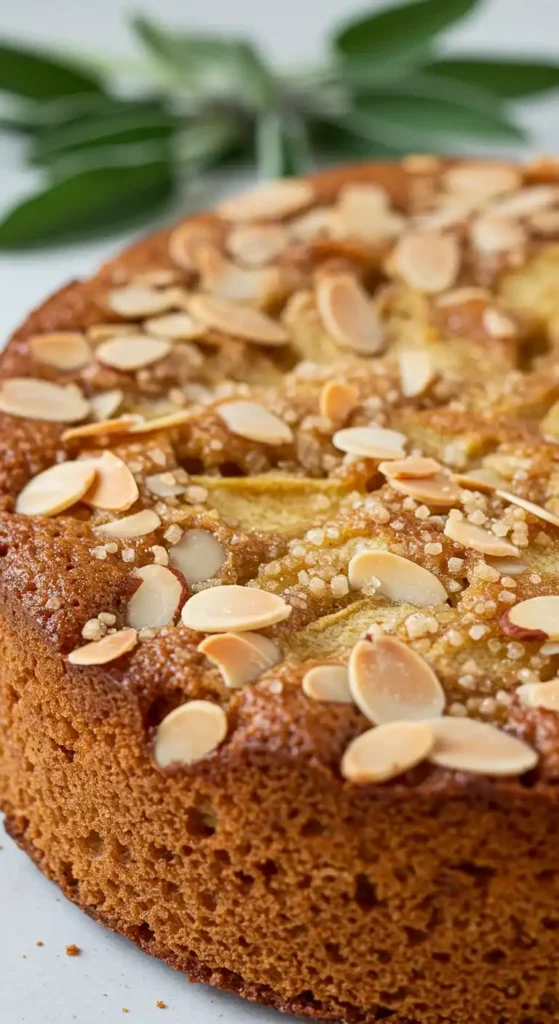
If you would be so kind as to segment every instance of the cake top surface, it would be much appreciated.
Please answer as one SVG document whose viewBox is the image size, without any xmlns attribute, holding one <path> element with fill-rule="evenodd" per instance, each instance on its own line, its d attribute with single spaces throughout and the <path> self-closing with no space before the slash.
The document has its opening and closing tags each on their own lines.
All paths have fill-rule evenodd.
<svg viewBox="0 0 559 1024">
<path fill-rule="evenodd" d="M 528 777 L 534 785 L 557 778 L 559 745 L 559 162 L 541 160 L 523 168 L 499 162 L 446 161 L 417 155 L 396 166 L 363 166 L 265 185 L 141 242 L 86 281 L 69 285 L 37 310 L 9 343 L 0 368 L 2 586 L 32 624 L 65 660 L 67 672 L 99 694 L 124 685 L 137 696 L 153 761 L 164 771 L 232 755 L 244 746 L 324 765 L 348 784 L 435 785 L 449 774 Z"/>
</svg>

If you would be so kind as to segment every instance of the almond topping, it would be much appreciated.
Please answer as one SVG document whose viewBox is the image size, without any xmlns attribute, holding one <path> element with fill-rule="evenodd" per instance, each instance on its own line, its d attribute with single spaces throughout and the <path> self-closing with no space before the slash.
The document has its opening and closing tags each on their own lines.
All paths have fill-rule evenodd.
<svg viewBox="0 0 559 1024">
<path fill-rule="evenodd" d="M 181 496 L 187 489 L 190 483 L 186 482 L 182 483 L 176 482 L 172 472 L 167 471 L 146 476 L 145 483 L 150 492 L 158 497 L 163 498 Z"/>
<path fill-rule="evenodd" d="M 31 479 L 18 496 L 15 507 L 16 513 L 27 515 L 39 515 L 48 516 L 57 514 L 78 502 L 85 494 L 95 478 L 95 469 L 91 464 L 79 462 L 64 462 L 53 466 Z"/>
<path fill-rule="evenodd" d="M 186 312 L 177 312 L 151 318 L 145 321 L 144 326 L 146 331 L 155 336 L 172 340 L 193 339 L 203 336 L 206 332 L 206 327 L 198 323 Z"/>
<path fill-rule="evenodd" d="M 500 339 L 503 338 L 514 338 L 518 333 L 518 326 L 515 320 L 500 310 L 493 307 L 489 307 L 484 312 L 482 316 L 482 325 L 489 337 Z"/>
<path fill-rule="evenodd" d="M 232 433 L 250 440 L 271 445 L 280 445 L 290 443 L 293 439 L 292 431 L 282 420 L 257 403 L 246 401 L 234 401 L 217 407 L 216 411 Z"/>
<path fill-rule="evenodd" d="M 139 334 L 119 337 L 103 342 L 96 349 L 96 359 L 103 364 L 124 372 L 134 371 L 152 364 L 165 357 L 171 351 L 171 346 L 168 340 Z"/>
<path fill-rule="evenodd" d="M 470 490 L 476 490 L 485 493 L 492 493 L 503 483 L 503 479 L 493 470 L 483 467 L 479 467 L 466 472 L 453 474 L 453 478 L 462 488 Z"/>
<path fill-rule="evenodd" d="M 70 664 L 83 666 L 98 665 L 103 665 L 115 660 L 133 649 L 137 643 L 137 634 L 135 629 L 128 628 L 120 630 L 106 636 L 100 640 L 88 643 L 70 653 L 68 659 Z"/>
<path fill-rule="evenodd" d="M 397 275 L 401 277 L 407 285 L 421 292 L 429 294 L 446 290 L 454 284 L 460 267 L 461 255 L 459 241 L 453 236 L 424 231 L 410 233 L 399 239 L 392 255 L 392 264 Z"/>
<path fill-rule="evenodd" d="M 402 232 L 407 223 L 406 218 L 390 209 L 390 196 L 385 190 L 374 184 L 355 183 L 344 186 L 340 192 L 338 200 L 338 211 L 344 236 L 372 243 L 380 243 L 395 237 Z"/>
<path fill-rule="evenodd" d="M 519 169 L 505 164 L 475 163 L 463 163 L 448 169 L 442 176 L 442 182 L 445 188 L 461 199 L 471 200 L 480 205 L 498 196 L 518 190 L 522 183 L 522 175 Z"/>
<path fill-rule="evenodd" d="M 398 359 L 401 391 L 403 396 L 408 398 L 420 396 L 426 391 L 435 378 L 435 369 L 430 356 L 427 352 L 420 350 L 407 349 L 398 354 Z"/>
<path fill-rule="evenodd" d="M 196 295 L 190 301 L 189 310 L 193 316 L 214 330 L 255 343 L 273 347 L 286 344 L 289 340 L 289 336 L 284 326 L 258 310 L 223 299 L 207 295 Z"/>
<path fill-rule="evenodd" d="M 192 416 L 191 412 L 187 410 L 180 410 L 175 412 L 147 420 L 134 423 L 130 429 L 130 434 L 145 434 L 160 430 L 170 429 L 181 425 L 191 420 Z"/>
<path fill-rule="evenodd" d="M 446 717 L 438 719 L 433 719 L 429 724 L 434 734 L 435 744 L 428 759 L 440 767 L 458 771 L 504 776 L 521 774 L 534 768 L 538 760 L 538 754 L 525 743 L 489 724 L 466 718 Z"/>
<path fill-rule="evenodd" d="M 28 341 L 29 347 L 32 355 L 37 361 L 62 371 L 71 372 L 79 369 L 90 363 L 92 358 L 91 348 L 83 334 L 75 332 L 54 332 L 45 334 L 31 336 Z"/>
<path fill-rule="evenodd" d="M 396 431 L 380 427 L 374 426 L 370 427 L 358 427 L 346 428 L 338 431 L 333 435 L 332 443 L 338 450 L 361 457 L 379 459 L 398 459 L 404 455 L 403 446 L 407 440 L 406 436 Z"/>
<path fill-rule="evenodd" d="M 388 781 L 416 766 L 430 754 L 434 743 L 433 731 L 425 722 L 390 722 L 361 734 L 351 742 L 344 753 L 341 765 L 341 773 L 349 781 L 357 784 L 378 783 Z"/>
<path fill-rule="evenodd" d="M 464 519 L 449 518 L 445 525 L 444 532 L 446 536 L 467 548 L 475 550 L 480 553 L 496 557 L 514 557 L 519 554 L 518 549 L 510 542 L 479 526 Z"/>
<path fill-rule="evenodd" d="M 269 302 L 282 291 L 282 278 L 278 267 L 268 267 L 248 268 L 239 266 L 226 258 L 220 250 L 212 246 L 205 246 L 200 248 L 198 256 L 198 264 L 202 288 L 216 297 L 238 303 L 254 303 L 263 305 Z"/>
<path fill-rule="evenodd" d="M 228 726 L 226 714 L 220 706 L 205 700 L 193 700 L 175 709 L 164 718 L 157 730 L 154 743 L 154 761 L 162 768 L 177 765 L 187 765 L 197 762 L 215 751 L 226 738 Z"/>
<path fill-rule="evenodd" d="M 372 581 L 378 581 L 379 585 L 376 592 L 397 603 L 408 603 L 417 607 L 428 607 L 446 602 L 448 597 L 445 587 L 433 573 L 409 559 L 390 552 L 373 550 L 359 552 L 350 560 L 348 571 L 350 585 L 355 589 L 361 589 Z"/>
<path fill-rule="evenodd" d="M 0 382 L 0 411 L 18 417 L 61 423 L 73 423 L 84 419 L 89 415 L 90 407 L 88 402 L 77 387 L 63 387 L 53 383 L 33 378 L 9 378 Z"/>
<path fill-rule="evenodd" d="M 534 233 L 546 236 L 556 236 L 559 232 L 559 209 L 536 211 L 528 218 L 528 226 Z"/>
<path fill-rule="evenodd" d="M 181 224 L 172 231 L 169 241 L 169 253 L 172 259 L 176 264 L 189 271 L 197 270 L 198 253 L 201 246 L 209 244 L 219 244 L 222 237 L 222 227 L 215 222 L 205 221 L 187 221 Z"/>
<path fill-rule="evenodd" d="M 161 518 L 153 510 L 143 509 L 142 511 L 114 521 L 102 524 L 94 528 L 95 532 L 107 537 L 121 539 L 132 539 L 150 534 L 161 525 Z"/>
<path fill-rule="evenodd" d="M 277 647 L 270 639 L 248 632 L 243 634 L 225 633 L 209 636 L 200 643 L 197 649 L 204 654 L 220 671 L 226 686 L 232 689 L 238 689 L 257 680 L 265 672 L 279 661 L 281 656 Z"/>
<path fill-rule="evenodd" d="M 203 529 L 190 529 L 185 532 L 177 544 L 173 545 L 169 551 L 169 564 L 181 572 L 189 586 L 214 578 L 223 565 L 227 558 L 227 553 L 211 532 Z"/>
<path fill-rule="evenodd" d="M 559 517 L 554 514 L 543 507 L 518 496 L 502 490 L 497 490 L 496 493 L 499 497 L 523 509 L 532 514 L 541 520 L 548 522 L 555 526 L 559 526 Z"/>
<path fill-rule="evenodd" d="M 391 480 L 394 478 L 415 478 L 419 479 L 437 476 L 442 468 L 440 464 L 434 459 L 429 457 L 413 456 L 409 456 L 403 459 L 390 461 L 379 465 L 379 471 Z"/>
<path fill-rule="evenodd" d="M 338 665 L 318 665 L 308 670 L 305 674 L 302 681 L 302 689 L 306 696 L 317 701 L 327 703 L 354 703 L 349 687 L 348 670 L 346 666 Z"/>
<path fill-rule="evenodd" d="M 532 684 L 527 684 L 518 688 L 516 692 L 525 706 L 533 707 L 558 712 L 559 710 L 559 679 L 554 679 L 548 682 Z"/>
<path fill-rule="evenodd" d="M 223 201 L 217 208 L 217 212 L 225 219 L 233 221 L 272 220 L 281 219 L 294 213 L 311 203 L 314 197 L 314 188 L 309 181 L 293 178 L 271 182 Z"/>
<path fill-rule="evenodd" d="M 143 628 L 158 628 L 173 624 L 181 606 L 188 597 L 188 593 L 180 574 L 164 566 L 154 563 L 135 570 L 134 575 L 141 580 L 141 584 L 129 601 L 126 613 L 127 625 L 139 630 Z"/>
<path fill-rule="evenodd" d="M 554 205 L 559 201 L 559 188 L 555 185 L 543 184 L 524 188 L 512 195 L 498 200 L 492 205 L 492 211 L 506 217 L 526 217 L 535 212 Z"/>
<path fill-rule="evenodd" d="M 480 252 L 492 254 L 514 250 L 522 247 L 526 238 L 525 232 L 517 222 L 492 214 L 488 214 L 475 220 L 469 228 L 473 247 Z"/>
<path fill-rule="evenodd" d="M 437 676 L 425 660 L 411 648 L 394 637 L 385 636 L 372 641 L 360 641 L 352 650 L 349 663 L 349 681 L 351 693 L 358 707 L 371 722 L 378 725 L 393 721 L 426 720 L 442 714 L 446 703 L 445 695 Z"/>
<path fill-rule="evenodd" d="M 289 223 L 289 227 L 293 236 L 298 242 L 309 243 L 321 237 L 337 236 L 341 234 L 340 216 L 334 207 L 315 207 Z"/>
<path fill-rule="evenodd" d="M 439 509 L 449 509 L 458 506 L 461 502 L 461 489 L 448 474 L 442 472 L 437 475 L 418 479 L 406 478 L 388 478 L 393 489 L 410 497 L 430 507 L 435 507 Z"/>
<path fill-rule="evenodd" d="M 130 415 L 126 415 L 122 417 L 105 420 L 101 420 L 65 430 L 61 437 L 64 443 L 80 439 L 108 435 L 114 433 L 127 433 L 137 421 L 137 417 Z"/>
<path fill-rule="evenodd" d="M 96 479 L 83 498 L 84 502 L 94 508 L 112 511 L 125 511 L 138 499 L 138 488 L 134 478 L 124 461 L 109 451 L 105 451 L 101 456 L 94 458 L 89 458 L 82 460 L 96 470 Z"/>
<path fill-rule="evenodd" d="M 527 567 L 525 563 L 521 562 L 519 558 L 493 558 L 486 555 L 485 563 L 498 570 L 501 575 L 512 576 L 520 575 L 526 571 Z"/>
<path fill-rule="evenodd" d="M 115 415 L 122 403 L 124 395 L 121 389 L 115 389 L 106 392 L 102 392 L 92 396 L 90 400 L 91 409 L 93 416 L 96 421 L 104 421 L 108 420 Z"/>
<path fill-rule="evenodd" d="M 529 638 L 555 641 L 559 640 L 559 596 L 547 595 L 530 598 L 520 602 L 507 610 L 506 615 L 509 628 L 505 628 L 502 618 L 500 624 L 508 634 L 517 636 L 519 631 L 523 631 L 523 635 L 532 634 Z"/>
<path fill-rule="evenodd" d="M 126 319 L 138 319 L 163 313 L 175 305 L 176 292 L 173 288 L 162 290 L 140 285 L 129 284 L 110 292 L 104 300 L 110 310 Z"/>
<path fill-rule="evenodd" d="M 359 396 L 358 388 L 340 381 L 329 381 L 322 386 L 319 398 L 319 410 L 321 415 L 335 423 L 343 423 L 358 404 Z"/>
<path fill-rule="evenodd" d="M 237 585 L 223 585 L 204 590 L 192 596 L 183 607 L 182 618 L 184 625 L 199 632 L 215 633 L 232 631 L 237 632 L 257 630 L 285 620 L 290 616 L 292 609 L 281 597 L 256 588 Z"/>
<path fill-rule="evenodd" d="M 289 242 L 289 232 L 285 227 L 279 224 L 251 224 L 234 227 L 227 237 L 227 248 L 234 258 L 251 267 L 260 267 L 272 261 L 284 252 Z"/>
<path fill-rule="evenodd" d="M 316 295 L 318 311 L 326 331 L 340 347 L 348 349 L 360 355 L 371 356 L 381 351 L 385 342 L 384 329 L 373 301 L 364 290 L 353 275 L 339 274 L 325 274 L 318 283 Z"/>
</svg>

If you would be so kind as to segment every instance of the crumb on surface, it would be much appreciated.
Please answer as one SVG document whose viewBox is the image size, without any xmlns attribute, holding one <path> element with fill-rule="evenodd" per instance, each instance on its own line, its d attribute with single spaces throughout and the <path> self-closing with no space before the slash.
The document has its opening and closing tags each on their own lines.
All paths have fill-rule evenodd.
<svg viewBox="0 0 559 1024">
<path fill-rule="evenodd" d="M 39 941 L 36 942 L 36 946 L 38 947 L 42 947 L 44 946 L 44 942 L 39 940 Z"/>
<path fill-rule="evenodd" d="M 75 944 L 71 944 L 66 946 L 66 955 L 72 957 L 79 956 L 82 952 L 81 948 Z"/>
<path fill-rule="evenodd" d="M 163 1001 L 159 999 L 156 1003 L 156 1007 L 160 1009 L 164 1009 L 167 1008 L 167 1004 Z"/>
</svg>

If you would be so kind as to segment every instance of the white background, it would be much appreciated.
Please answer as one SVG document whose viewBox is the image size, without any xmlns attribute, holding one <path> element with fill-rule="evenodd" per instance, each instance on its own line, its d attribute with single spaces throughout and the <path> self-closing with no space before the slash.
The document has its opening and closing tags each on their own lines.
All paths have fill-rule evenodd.
<svg viewBox="0 0 559 1024">
<path fill-rule="evenodd" d="M 140 952 L 124 940 L 110 935 L 65 901 L 6 837 L 0 856 L 0 1020 L 9 1024 L 105 1024 L 128 1021 L 132 1024 L 270 1024 L 281 1017 L 198 986 L 188 986 L 183 978 Z M 249 31 L 271 56 L 290 64 L 316 57 L 330 25 L 353 10 L 381 5 L 343 0 L 259 0 L 145 0 L 137 5 L 118 0 L 0 0 L 0 36 L 116 56 L 131 54 L 132 41 L 125 23 L 126 13 L 139 8 L 170 24 Z M 66 280 L 86 275 L 125 240 L 115 239 L 34 254 L 0 255 L 0 343 L 35 304 Z M 488 0 L 483 10 L 449 38 L 450 49 L 545 53 L 559 60 L 559 0 Z M 533 129 L 531 152 L 559 152 L 559 93 L 536 106 L 525 104 L 521 110 L 522 121 Z M 0 209 L 33 187 L 35 179 L 21 168 L 22 145 L 0 135 Z M 83 948 L 82 957 L 66 957 L 65 946 L 71 942 Z M 163 1000 L 169 1009 L 155 1009 L 156 1000 Z M 131 1012 L 123 1016 L 123 1006 Z"/>
</svg>

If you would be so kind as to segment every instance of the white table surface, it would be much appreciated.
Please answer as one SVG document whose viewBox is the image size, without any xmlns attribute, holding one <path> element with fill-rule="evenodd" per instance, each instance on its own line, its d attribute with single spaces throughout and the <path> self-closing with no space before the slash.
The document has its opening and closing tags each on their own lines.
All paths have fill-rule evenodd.
<svg viewBox="0 0 559 1024">
<path fill-rule="evenodd" d="M 111 1024 L 125 1020 L 147 1024 L 274 1024 L 280 1016 L 200 986 L 189 986 L 184 978 L 141 952 L 125 940 L 108 933 L 67 902 L 10 841 L 0 835 L 3 848 L 0 852 L 0 1020 L 10 1024 Z M 108 54 L 129 54 L 132 43 L 124 22 L 126 12 L 140 7 L 164 22 L 249 31 L 275 58 L 289 62 L 313 58 L 330 24 L 354 10 L 382 4 L 331 0 L 282 0 L 277 5 L 265 0 L 209 0 L 195 4 L 177 0 L 146 0 L 138 5 L 121 0 L 96 0 L 91 5 L 78 0 L 0 0 L 0 35 L 51 45 L 63 44 Z M 128 239 L 124 237 L 31 254 L 0 255 L 0 344 L 35 304 L 67 280 L 86 275 Z M 484 8 L 450 38 L 450 48 L 510 52 L 531 51 L 559 59 L 559 3 L 555 0 L 488 0 Z M 533 129 L 531 152 L 559 152 L 559 95 L 538 104 L 524 104 L 520 111 L 522 121 Z M 34 175 L 21 169 L 21 144 L 0 135 L 0 208 L 34 187 Z M 73 942 L 84 950 L 80 957 L 67 958 L 64 947 Z M 158 999 L 168 1004 L 164 1011 L 155 1007 Z"/>
</svg>

